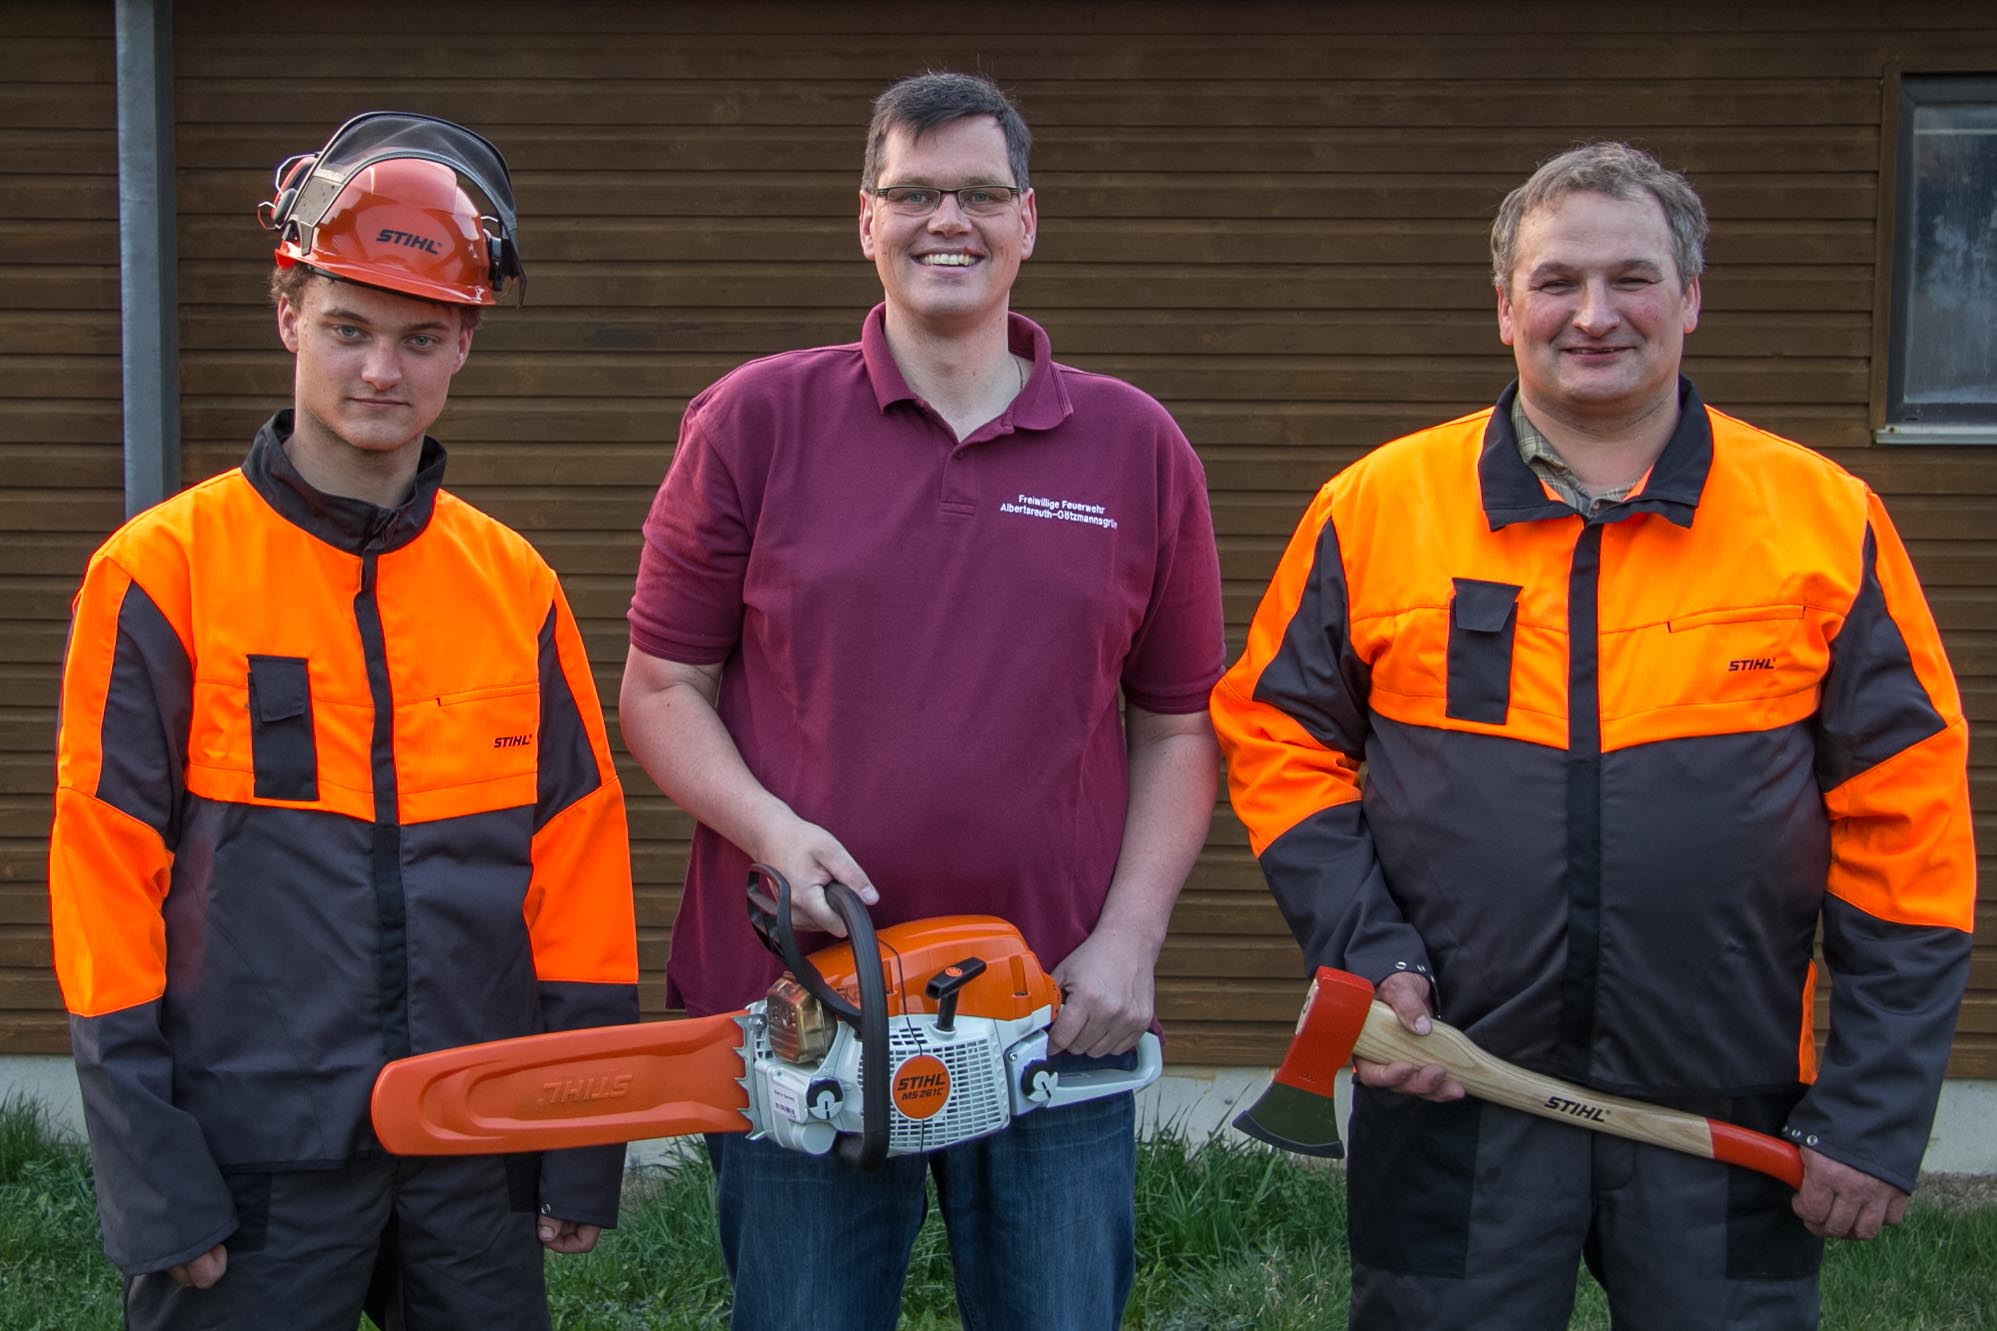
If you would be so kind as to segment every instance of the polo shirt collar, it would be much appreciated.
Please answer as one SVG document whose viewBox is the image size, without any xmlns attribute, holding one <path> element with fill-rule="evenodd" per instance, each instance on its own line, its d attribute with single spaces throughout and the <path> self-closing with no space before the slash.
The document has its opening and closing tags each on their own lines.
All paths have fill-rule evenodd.
<svg viewBox="0 0 1997 1331">
<path fill-rule="evenodd" d="M 1661 454 L 1635 492 L 1599 514 L 1596 520 L 1612 523 L 1639 512 L 1652 512 L 1681 527 L 1690 528 L 1712 463 L 1711 424 L 1702 399 L 1689 378 L 1679 376 L 1679 421 Z M 1573 507 L 1550 496 L 1521 455 L 1510 419 L 1519 384 L 1515 378 L 1500 397 L 1487 422 L 1478 468 L 1483 505 L 1491 531 L 1514 523 L 1576 515 Z"/>
<path fill-rule="evenodd" d="M 1017 430 L 1051 430 L 1061 425 L 1073 412 L 1073 405 L 1051 359 L 1051 339 L 1038 324 L 1018 313 L 1008 313 L 1008 349 L 1013 353 L 1033 363 L 1025 386 L 1001 415 L 967 439 L 966 443 Z M 920 402 L 904 378 L 888 346 L 885 331 L 885 302 L 871 309 L 862 327 L 861 346 L 863 361 L 880 410 L 884 413 L 896 402 Z"/>
</svg>

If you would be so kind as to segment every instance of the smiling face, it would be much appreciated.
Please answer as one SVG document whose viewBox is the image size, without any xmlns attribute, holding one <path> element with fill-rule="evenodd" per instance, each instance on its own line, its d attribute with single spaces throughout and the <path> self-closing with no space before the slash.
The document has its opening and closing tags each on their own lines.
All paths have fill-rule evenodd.
<svg viewBox="0 0 1997 1331">
<path fill-rule="evenodd" d="M 1681 283 L 1664 210 L 1650 194 L 1627 200 L 1582 190 L 1527 213 L 1519 225 L 1516 265 L 1497 297 L 1500 338 L 1514 350 L 1524 407 L 1540 419 L 1593 423 L 1642 420 L 1675 403 L 1684 337 L 1696 328 L 1700 305 L 1699 282 Z"/>
<path fill-rule="evenodd" d="M 1036 206 L 1031 190 L 995 216 L 967 217 L 954 197 L 946 195 L 933 213 L 915 218 L 902 214 L 864 190 L 860 196 L 859 231 L 862 248 L 879 272 L 891 322 L 941 336 L 962 336 L 990 323 L 1003 321 L 1019 266 L 1032 253 L 1037 223 Z M 986 115 L 948 122 L 914 139 L 905 126 L 896 126 L 887 137 L 875 186 L 924 185 L 947 189 L 979 184 L 1013 184 L 1005 137 L 996 120 Z"/>
<path fill-rule="evenodd" d="M 379 455 L 419 449 L 423 436 L 444 409 L 451 379 L 465 362 L 474 332 L 457 309 L 371 287 L 319 277 L 305 283 L 297 298 L 280 297 L 277 315 L 280 338 L 295 357 L 295 445 L 328 456 L 344 452 Z"/>
</svg>

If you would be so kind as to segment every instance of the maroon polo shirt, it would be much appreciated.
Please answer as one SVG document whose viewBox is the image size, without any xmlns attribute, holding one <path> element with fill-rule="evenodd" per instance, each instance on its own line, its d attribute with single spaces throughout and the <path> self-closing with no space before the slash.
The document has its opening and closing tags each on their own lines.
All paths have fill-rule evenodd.
<svg viewBox="0 0 1997 1331">
<path fill-rule="evenodd" d="M 1013 921 L 1050 970 L 1094 928 L 1118 857 L 1126 812 L 1127 766 L 1117 698 L 1159 713 L 1199 713 L 1225 664 L 1219 577 L 1203 471 L 1189 443 L 1160 404 L 1130 385 L 1053 362 L 1045 331 L 1019 315 L 1010 316 L 1010 348 L 1034 364 L 1028 383 L 1005 413 L 960 443 L 943 419 L 908 388 L 886 345 L 883 307 L 874 308 L 857 343 L 788 353 L 747 363 L 695 397 L 684 414 L 676 455 L 644 526 L 645 544 L 629 619 L 633 644 L 648 655 L 689 664 L 724 664 L 717 707 L 752 773 L 799 814 L 838 836 L 880 890 L 877 925 L 944 913 L 991 913 Z M 780 968 L 752 936 L 743 905 L 747 857 L 705 826 L 696 829 L 668 967 L 668 1000 L 699 1016 L 758 999 Z"/>
</svg>

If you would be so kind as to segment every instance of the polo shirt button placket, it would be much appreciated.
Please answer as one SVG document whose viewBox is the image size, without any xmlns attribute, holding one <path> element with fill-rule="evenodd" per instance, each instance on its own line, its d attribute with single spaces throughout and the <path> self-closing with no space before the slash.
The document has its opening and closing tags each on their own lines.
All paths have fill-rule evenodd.
<svg viewBox="0 0 1997 1331">
<path fill-rule="evenodd" d="M 971 449 L 969 445 L 959 443 L 952 448 L 945 460 L 941 497 L 943 508 L 963 512 L 976 509 L 977 503 L 975 493 L 965 482 L 965 474 L 969 466 L 968 459 Z"/>
</svg>

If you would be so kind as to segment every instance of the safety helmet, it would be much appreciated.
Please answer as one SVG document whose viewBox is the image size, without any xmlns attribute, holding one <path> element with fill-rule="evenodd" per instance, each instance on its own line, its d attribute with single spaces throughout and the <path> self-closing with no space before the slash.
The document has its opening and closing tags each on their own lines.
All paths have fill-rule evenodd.
<svg viewBox="0 0 1997 1331">
<path fill-rule="evenodd" d="M 510 279 L 517 293 L 524 284 L 510 179 L 500 151 L 480 135 L 451 122 L 412 113 L 371 112 L 347 121 L 317 153 L 291 157 L 277 169 L 275 197 L 257 208 L 260 221 L 280 237 L 274 258 L 282 268 L 301 263 L 330 276 L 444 303 L 491 306 Z"/>
</svg>

